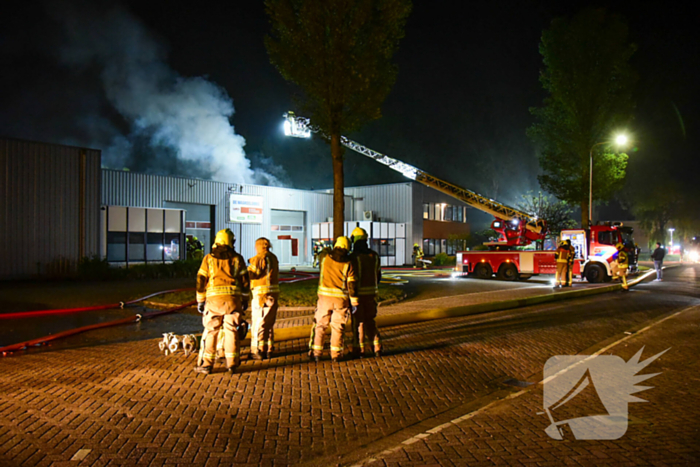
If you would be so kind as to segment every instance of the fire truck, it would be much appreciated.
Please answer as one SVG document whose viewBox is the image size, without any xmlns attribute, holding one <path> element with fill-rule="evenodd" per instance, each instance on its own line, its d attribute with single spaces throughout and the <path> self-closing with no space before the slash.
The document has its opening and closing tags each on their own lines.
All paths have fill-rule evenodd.
<svg viewBox="0 0 700 467">
<path fill-rule="evenodd" d="M 368 157 L 400 173 L 410 179 L 453 197 L 471 206 L 494 216 L 491 228 L 500 235 L 497 241 L 485 243 L 488 251 L 463 251 L 457 253 L 455 271 L 457 275 L 473 276 L 484 279 L 492 278 L 495 274 L 499 279 L 506 280 L 526 279 L 539 274 L 556 274 L 555 250 L 529 250 L 523 249 L 534 242 L 545 240 L 548 233 L 546 221 L 537 217 L 433 176 L 414 166 L 375 151 L 341 135 L 340 141 L 343 146 Z M 561 232 L 560 240 L 570 239 L 576 251 L 573 274 L 585 278 L 590 282 L 601 282 L 610 280 L 612 276 L 611 264 L 618 243 L 623 243 L 630 259 L 630 268 L 636 271 L 638 251 L 632 237 L 633 230 L 618 223 L 606 223 L 593 226 L 589 229 L 565 230 Z M 297 116 L 291 111 L 284 115 L 284 131 L 287 136 L 309 138 L 313 132 L 327 137 L 319 128 L 311 124 L 308 118 Z"/>
</svg>

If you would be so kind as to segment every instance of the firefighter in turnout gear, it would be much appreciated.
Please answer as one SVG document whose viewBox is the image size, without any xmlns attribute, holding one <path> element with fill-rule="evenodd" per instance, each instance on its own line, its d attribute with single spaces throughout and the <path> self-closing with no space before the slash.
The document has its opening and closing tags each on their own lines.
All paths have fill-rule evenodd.
<svg viewBox="0 0 700 467">
<path fill-rule="evenodd" d="M 358 306 L 356 275 L 355 268 L 348 254 L 350 247 L 350 240 L 346 237 L 338 237 L 332 251 L 322 255 L 320 262 L 320 273 L 318 291 L 318 299 L 315 317 L 315 325 L 312 329 L 310 344 L 310 356 L 318 363 L 323 352 L 325 332 L 329 324 L 331 328 L 331 337 L 330 350 L 332 361 L 337 362 L 343 355 L 345 326 L 351 306 Z"/>
<path fill-rule="evenodd" d="M 279 296 L 279 265 L 277 257 L 270 251 L 271 247 L 270 241 L 264 237 L 256 240 L 255 246 L 257 255 L 249 260 L 248 270 L 251 282 L 252 301 L 251 305 L 252 311 L 251 318 L 252 322 L 251 335 L 251 357 L 256 360 L 263 360 L 263 354 L 267 351 L 267 358 L 271 358 L 274 347 L 274 327 L 277 315 Z"/>
<path fill-rule="evenodd" d="M 202 259 L 203 255 L 204 247 L 201 241 L 195 236 L 187 236 L 186 246 L 187 248 L 187 259 Z"/>
<path fill-rule="evenodd" d="M 424 269 L 427 267 L 423 261 L 424 253 L 423 251 L 417 243 L 415 243 L 413 247 L 413 267 L 416 268 L 420 266 Z"/>
<path fill-rule="evenodd" d="M 240 364 L 238 329 L 248 325 L 243 318 L 248 305 L 250 286 L 249 275 L 243 257 L 234 250 L 235 237 L 231 230 L 225 229 L 217 233 L 211 253 L 204 257 L 196 278 L 196 294 L 198 311 L 203 314 L 203 324 L 204 328 L 198 364 L 195 369 L 198 373 L 208 374 L 212 372 L 216 354 L 217 342 L 222 326 L 224 333 L 224 350 L 227 369 L 232 373 Z"/>
<path fill-rule="evenodd" d="M 567 275 L 567 282 L 566 286 L 571 287 L 573 283 L 573 269 L 576 253 L 574 246 L 572 244 L 570 239 L 566 239 L 566 243 L 570 251 L 568 258 Z"/>
<path fill-rule="evenodd" d="M 555 253 L 556 263 L 555 287 L 562 287 L 567 285 L 569 273 L 569 257 L 574 255 L 566 242 L 561 241 Z"/>
<path fill-rule="evenodd" d="M 613 256 L 613 261 L 611 264 L 613 278 L 620 278 L 621 280 L 623 289 L 628 290 L 628 285 L 626 279 L 627 272 L 629 267 L 629 257 L 627 253 L 624 249 L 624 246 L 621 242 L 616 245 L 617 252 Z"/>
<path fill-rule="evenodd" d="M 363 229 L 357 226 L 352 233 L 353 249 L 350 257 L 356 270 L 357 280 L 358 306 L 354 307 L 351 320 L 353 328 L 353 356 L 363 356 L 366 348 L 372 346 L 376 357 L 381 356 L 382 349 L 380 335 L 376 326 L 378 285 L 381 278 L 381 271 L 379 255 L 367 246 L 368 233 Z"/>
</svg>

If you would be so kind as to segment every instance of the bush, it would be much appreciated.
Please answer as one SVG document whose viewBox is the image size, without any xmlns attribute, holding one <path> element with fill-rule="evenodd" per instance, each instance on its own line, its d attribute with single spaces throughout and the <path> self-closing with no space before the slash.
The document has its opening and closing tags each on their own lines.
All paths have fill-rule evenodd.
<svg viewBox="0 0 700 467">
<path fill-rule="evenodd" d="M 85 280 L 101 280 L 134 279 L 175 278 L 191 278 L 195 277 L 202 260 L 195 260 L 175 261 L 171 263 L 134 264 L 127 268 L 111 266 L 106 259 L 101 259 L 96 256 L 91 257 L 85 257 L 79 262 L 78 269 L 78 278 Z"/>
<path fill-rule="evenodd" d="M 79 261 L 78 268 L 78 276 L 80 279 L 91 280 L 100 280 L 113 279 L 118 277 L 122 277 L 125 275 L 120 271 L 116 270 L 110 266 L 106 258 L 101 259 L 96 255 L 91 257 L 84 257 Z"/>
<path fill-rule="evenodd" d="M 432 263 L 433 266 L 455 265 L 456 261 L 456 256 L 449 256 L 445 253 L 439 253 L 433 258 Z"/>
</svg>

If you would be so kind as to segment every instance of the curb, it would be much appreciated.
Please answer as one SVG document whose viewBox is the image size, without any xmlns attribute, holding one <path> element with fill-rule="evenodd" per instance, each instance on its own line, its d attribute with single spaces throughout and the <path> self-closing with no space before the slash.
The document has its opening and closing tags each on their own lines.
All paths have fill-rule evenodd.
<svg viewBox="0 0 700 467">
<path fill-rule="evenodd" d="M 387 327 L 447 318 L 451 318 L 505 310 L 545 303 L 555 302 L 607 293 L 622 290 L 622 284 L 611 284 L 611 285 L 579 290 L 564 291 L 554 294 L 534 296 L 525 298 L 448 308 L 439 308 L 414 312 L 396 314 L 392 315 L 377 316 L 376 321 L 377 327 Z M 275 342 L 303 339 L 309 339 L 313 324 L 309 325 L 275 329 Z M 629 287 L 635 285 L 656 272 L 653 269 L 628 282 Z M 249 335 L 241 342 L 242 346 L 249 342 Z M 330 327 L 326 330 L 326 334 L 330 334 Z"/>
<path fill-rule="evenodd" d="M 421 311 L 381 316 L 377 316 L 376 321 L 377 327 L 387 327 L 447 318 L 451 318 L 505 310 L 590 296 L 622 290 L 622 284 L 612 284 L 606 286 L 602 286 L 589 289 L 575 290 L 525 298 L 448 308 L 439 308 Z M 307 325 L 290 328 L 275 329 L 275 342 L 300 339 L 308 339 L 313 325 Z M 656 273 L 653 269 L 628 282 L 629 286 L 636 285 L 650 275 Z"/>
</svg>

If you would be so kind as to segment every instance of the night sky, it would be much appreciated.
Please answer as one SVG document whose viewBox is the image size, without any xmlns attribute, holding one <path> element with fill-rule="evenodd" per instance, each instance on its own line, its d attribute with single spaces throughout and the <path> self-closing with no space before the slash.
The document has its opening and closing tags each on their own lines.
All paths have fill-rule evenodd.
<svg viewBox="0 0 700 467">
<path fill-rule="evenodd" d="M 240 143 L 260 183 L 279 183 L 298 188 L 327 188 L 333 186 L 329 148 L 324 142 L 286 139 L 281 135 L 281 115 L 291 108 L 293 90 L 270 64 L 262 40 L 269 27 L 261 1 L 209 2 L 158 1 L 94 2 L 3 2 L 0 32 L 0 135 L 19 138 L 103 148 L 105 164 L 139 171 L 211 177 L 216 165 L 197 139 Z M 587 5 L 603 6 L 627 19 L 637 50 L 633 63 L 640 76 L 636 117 L 630 130 L 638 150 L 630 155 L 630 183 L 648 176 L 657 164 L 673 164 L 679 180 L 688 182 L 700 169 L 698 150 L 699 17 L 691 6 L 683 7 L 670 3 L 629 1 L 605 2 L 559 1 L 483 2 L 416 0 L 396 60 L 399 65 L 398 81 L 383 107 L 383 117 L 350 137 L 378 151 L 413 164 L 440 177 L 508 203 L 516 203 L 521 193 L 540 190 L 536 178 L 539 171 L 535 149 L 524 133 L 533 121 L 528 108 L 540 105 L 545 95 L 537 78 L 543 63 L 538 51 L 540 35 L 554 17 L 573 14 Z M 346 185 L 372 184 L 404 181 L 402 177 L 357 154 L 346 151 Z M 176 120 L 209 111 L 201 106 L 217 106 L 225 117 L 229 97 L 235 110 L 229 121 L 237 136 L 213 136 L 209 128 Z M 609 216 L 629 217 L 615 200 L 602 210 Z M 252 176 L 240 161 L 227 172 L 227 177 Z M 149 102 L 149 88 L 167 89 L 156 102 Z M 193 111 L 183 115 L 192 95 L 199 97 Z M 178 147 L 196 148 L 182 158 Z M 185 127 L 191 133 L 185 141 L 178 133 Z M 211 120 L 208 124 L 222 131 L 220 121 Z M 143 95 L 135 94 L 133 88 L 141 86 Z M 237 148 L 230 157 L 243 157 Z M 165 115 L 173 108 L 177 115 Z"/>
</svg>

